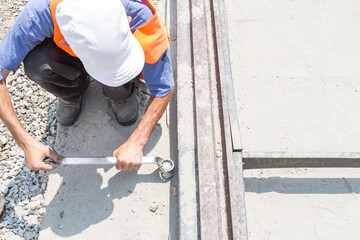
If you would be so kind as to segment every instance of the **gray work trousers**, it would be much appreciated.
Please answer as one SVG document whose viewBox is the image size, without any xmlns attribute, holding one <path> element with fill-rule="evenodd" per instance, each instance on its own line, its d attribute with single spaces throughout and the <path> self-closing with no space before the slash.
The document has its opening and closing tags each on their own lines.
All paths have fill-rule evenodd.
<svg viewBox="0 0 360 240">
<path fill-rule="evenodd" d="M 84 94 L 89 85 L 89 81 L 88 74 L 79 58 L 73 57 L 58 47 L 53 41 L 54 40 L 48 38 L 28 53 L 23 62 L 24 62 L 25 72 L 29 78 L 54 95 L 68 101 L 74 101 Z M 120 100 L 129 98 L 134 88 L 134 81 L 140 77 L 136 77 L 136 78 L 121 86 L 117 87 L 110 87 L 102 84 L 103 93 L 110 98 L 114 100 Z"/>
</svg>

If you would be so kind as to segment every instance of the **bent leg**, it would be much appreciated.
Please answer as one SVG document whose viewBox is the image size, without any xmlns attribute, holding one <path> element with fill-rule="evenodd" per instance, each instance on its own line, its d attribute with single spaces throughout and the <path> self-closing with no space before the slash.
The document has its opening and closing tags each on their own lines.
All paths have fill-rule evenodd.
<svg viewBox="0 0 360 240">
<path fill-rule="evenodd" d="M 139 77 L 141 76 L 138 76 L 136 77 L 127 83 L 118 87 L 110 87 L 103 84 L 101 84 L 102 86 L 103 91 L 104 95 L 113 100 L 116 101 L 127 99 L 131 96 L 135 88 L 135 81 L 139 80 Z"/>
<path fill-rule="evenodd" d="M 56 46 L 56 44 L 51 39 L 47 39 L 30 51 L 24 60 L 25 72 L 29 78 L 37 83 L 49 92 L 67 101 L 72 101 L 77 99 L 84 94 L 89 84 L 88 75 L 81 62 L 78 58 L 71 56 Z"/>
</svg>

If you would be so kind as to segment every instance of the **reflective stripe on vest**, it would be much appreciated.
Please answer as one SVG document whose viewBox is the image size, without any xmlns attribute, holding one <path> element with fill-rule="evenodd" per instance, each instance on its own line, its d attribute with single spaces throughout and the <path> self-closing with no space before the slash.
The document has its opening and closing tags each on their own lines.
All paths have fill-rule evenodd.
<svg viewBox="0 0 360 240">
<path fill-rule="evenodd" d="M 148 4 L 152 10 L 153 14 L 150 20 L 135 30 L 133 34 L 139 42 L 143 49 L 145 57 L 145 62 L 149 64 L 155 64 L 167 49 L 170 43 L 170 38 L 165 24 L 162 20 L 152 1 L 150 0 L 145 0 Z M 54 35 L 53 40 L 57 46 L 72 56 L 76 57 L 76 55 L 69 46 L 64 45 L 61 43 L 66 41 L 60 30 L 55 17 L 56 9 L 57 5 L 63 0 L 51 0 L 50 5 L 50 10 L 53 21 L 54 27 Z"/>
</svg>

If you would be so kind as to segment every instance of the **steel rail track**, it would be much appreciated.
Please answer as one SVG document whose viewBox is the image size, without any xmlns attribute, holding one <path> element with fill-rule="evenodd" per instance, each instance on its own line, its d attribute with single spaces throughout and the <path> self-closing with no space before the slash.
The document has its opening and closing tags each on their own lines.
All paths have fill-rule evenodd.
<svg viewBox="0 0 360 240">
<path fill-rule="evenodd" d="M 222 233 L 221 224 L 219 191 L 220 185 L 217 169 L 216 156 L 216 146 L 215 141 L 214 122 L 212 118 L 212 101 L 210 81 L 210 73 L 209 54 L 208 50 L 209 46 L 209 39 L 207 39 L 207 20 L 205 12 L 205 0 L 191 0 L 192 45 L 192 52 L 194 81 L 195 103 L 196 134 L 197 156 L 198 192 L 200 233 L 201 239 L 219 239 L 223 238 Z"/>
<path fill-rule="evenodd" d="M 191 16 L 191 27 L 193 71 L 196 126 L 197 173 L 199 208 L 199 234 L 201 239 L 247 239 L 246 213 L 244 187 L 241 150 L 242 150 L 238 120 L 233 90 L 232 76 L 227 34 L 227 27 L 225 9 L 223 0 L 190 0 Z M 211 67 L 210 61 L 215 61 L 215 77 L 218 87 L 217 92 L 219 107 L 219 114 L 223 154 L 222 163 L 225 178 L 224 182 L 219 181 L 217 161 L 215 149 L 214 122 L 211 118 L 213 112 L 212 108 L 217 107 L 212 105 L 210 81 Z M 225 193 L 225 209 L 219 209 L 220 195 L 218 189 L 223 189 Z M 207 22 L 206 6 L 210 6 L 211 23 Z M 208 50 L 212 47 L 216 48 L 213 55 Z M 224 227 L 224 219 L 228 220 Z M 213 39 L 208 39 L 209 35 Z"/>
<path fill-rule="evenodd" d="M 242 156 L 240 153 L 242 150 L 242 145 L 235 98 L 233 83 L 228 36 L 228 31 L 226 14 L 224 0 L 212 0 L 213 20 L 215 32 L 216 52 L 218 70 L 218 74 L 217 78 L 219 83 L 219 87 L 221 107 L 221 123 L 222 135 L 225 143 L 223 153 L 226 166 L 227 176 L 227 193 L 230 211 L 229 234 L 229 239 L 242 239 L 244 240 L 248 238 L 246 214 L 245 193 L 243 174 Z"/>
</svg>

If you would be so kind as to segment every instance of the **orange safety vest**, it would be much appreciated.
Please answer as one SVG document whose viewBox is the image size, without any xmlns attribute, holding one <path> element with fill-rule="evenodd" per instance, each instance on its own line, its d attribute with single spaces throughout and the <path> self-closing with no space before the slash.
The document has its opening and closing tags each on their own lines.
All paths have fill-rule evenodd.
<svg viewBox="0 0 360 240">
<path fill-rule="evenodd" d="M 154 13 L 151 19 L 147 22 L 138 28 L 136 30 L 133 34 L 139 42 L 143 49 L 145 57 L 145 62 L 151 64 L 155 64 L 158 60 L 167 49 L 170 43 L 170 38 L 165 24 L 161 18 L 152 1 L 150 0 L 145 0 L 148 4 Z M 50 10 L 53 21 L 54 27 L 54 35 L 53 40 L 57 46 L 72 56 L 76 57 L 76 55 L 69 46 L 64 46 L 61 42 L 66 41 L 60 30 L 55 17 L 56 7 L 63 0 L 51 0 L 50 5 Z"/>
</svg>

